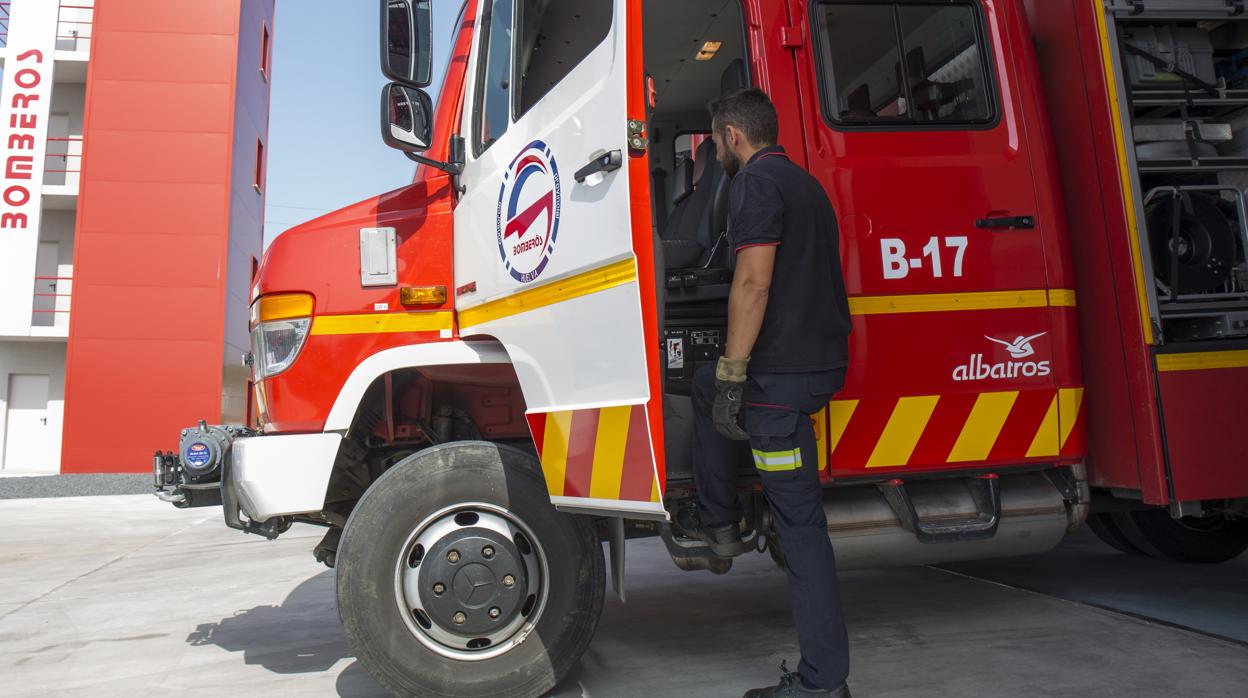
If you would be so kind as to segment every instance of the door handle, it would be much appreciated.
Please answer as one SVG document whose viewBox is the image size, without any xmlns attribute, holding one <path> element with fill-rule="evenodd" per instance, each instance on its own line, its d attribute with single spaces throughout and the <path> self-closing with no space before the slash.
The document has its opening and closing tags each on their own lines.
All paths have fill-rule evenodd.
<svg viewBox="0 0 1248 698">
<path fill-rule="evenodd" d="M 48 422 L 48 418 L 44 417 L 42 418 L 40 418 L 40 420 L 44 426 L 46 426 Z"/>
<path fill-rule="evenodd" d="M 1030 215 L 1024 216 L 1017 216 L 997 217 L 980 219 L 976 220 L 975 225 L 977 228 L 995 230 L 1012 230 L 1035 229 L 1035 217 Z"/>
<path fill-rule="evenodd" d="M 577 183 L 582 183 L 591 175 L 599 173 L 606 173 L 619 169 L 622 165 L 622 151 L 617 149 L 598 156 L 593 160 L 575 172 L 574 177 Z"/>
</svg>

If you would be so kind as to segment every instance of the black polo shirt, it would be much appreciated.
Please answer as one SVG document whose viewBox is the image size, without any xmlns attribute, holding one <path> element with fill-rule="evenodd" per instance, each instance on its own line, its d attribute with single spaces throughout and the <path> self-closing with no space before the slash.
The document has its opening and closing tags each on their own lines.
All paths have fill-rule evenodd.
<svg viewBox="0 0 1248 698">
<path fill-rule="evenodd" d="M 768 301 L 759 337 L 754 345 L 749 368 L 751 372 L 773 373 L 813 372 L 843 368 L 848 365 L 848 338 L 852 327 L 840 260 L 838 226 L 835 212 L 820 182 L 789 159 L 779 145 L 760 149 L 731 181 L 728 231 L 735 254 L 752 246 L 777 246 L 777 251 Z"/>
</svg>

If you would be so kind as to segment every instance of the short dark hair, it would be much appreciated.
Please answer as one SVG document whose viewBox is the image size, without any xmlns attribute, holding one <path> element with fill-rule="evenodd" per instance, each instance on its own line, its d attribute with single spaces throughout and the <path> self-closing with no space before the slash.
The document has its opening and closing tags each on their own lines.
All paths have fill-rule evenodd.
<svg viewBox="0 0 1248 698">
<path fill-rule="evenodd" d="M 760 89 L 749 87 L 734 92 L 712 101 L 708 106 L 712 119 L 712 126 L 715 131 L 721 131 L 726 125 L 731 125 L 742 131 L 752 146 L 769 146 L 777 143 L 779 130 L 777 112 L 769 97 Z"/>
</svg>

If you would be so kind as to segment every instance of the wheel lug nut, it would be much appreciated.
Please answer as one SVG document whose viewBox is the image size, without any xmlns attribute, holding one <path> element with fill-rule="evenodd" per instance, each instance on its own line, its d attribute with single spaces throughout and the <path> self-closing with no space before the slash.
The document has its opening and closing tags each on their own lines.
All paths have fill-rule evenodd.
<svg viewBox="0 0 1248 698">
<path fill-rule="evenodd" d="M 450 550 L 447 555 L 447 559 L 450 563 L 454 564 L 460 562 L 460 553 L 455 550 Z"/>
<path fill-rule="evenodd" d="M 504 586 L 509 588 L 514 586 L 516 581 L 514 575 L 508 574 L 503 577 L 502 582 Z"/>
<path fill-rule="evenodd" d="M 466 622 L 466 615 L 462 612 L 456 612 L 452 617 L 452 622 L 458 625 L 461 625 Z"/>
<path fill-rule="evenodd" d="M 489 608 L 488 614 L 490 618 L 494 619 L 498 618 L 501 614 L 500 608 L 495 607 Z"/>
<path fill-rule="evenodd" d="M 483 548 L 482 553 L 484 557 L 488 559 L 494 557 L 495 551 L 493 547 L 488 545 Z"/>
<path fill-rule="evenodd" d="M 436 595 L 440 595 L 444 593 L 446 588 L 444 584 L 439 582 L 434 584 L 432 589 Z"/>
</svg>

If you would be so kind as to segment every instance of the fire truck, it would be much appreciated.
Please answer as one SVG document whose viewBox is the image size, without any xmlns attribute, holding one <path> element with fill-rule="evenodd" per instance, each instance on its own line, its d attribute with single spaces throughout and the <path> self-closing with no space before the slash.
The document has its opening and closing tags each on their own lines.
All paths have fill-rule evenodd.
<svg viewBox="0 0 1248 698">
<path fill-rule="evenodd" d="M 723 350 L 732 267 L 726 176 L 716 161 L 706 103 L 749 84 L 767 91 L 779 109 L 782 146 L 823 183 L 836 209 L 854 328 L 846 386 L 815 418 L 829 530 L 842 567 L 919 564 L 1043 552 L 1085 524 L 1119 550 L 1191 562 L 1225 561 L 1248 548 L 1248 466 L 1237 438 L 1248 388 L 1248 231 L 1243 176 L 1248 170 L 1248 23 L 1242 0 L 471 0 L 460 11 L 434 105 L 430 0 L 382 0 L 382 138 L 420 164 L 414 183 L 308 222 L 273 241 L 251 288 L 254 416 L 250 424 L 188 426 L 177 450 L 155 456 L 158 494 L 181 507 L 221 504 L 229 527 L 275 539 L 296 522 L 327 529 L 314 555 L 336 570 L 339 614 L 356 655 L 384 686 L 401 695 L 538 696 L 565 676 L 591 641 L 610 578 L 623 599 L 626 538 L 657 537 L 681 569 L 728 573 L 730 565 L 680 528 L 681 513 L 697 503 L 691 465 L 691 377 Z M 770 517 L 747 450 L 739 462 L 746 540 L 776 556 Z"/>
</svg>

